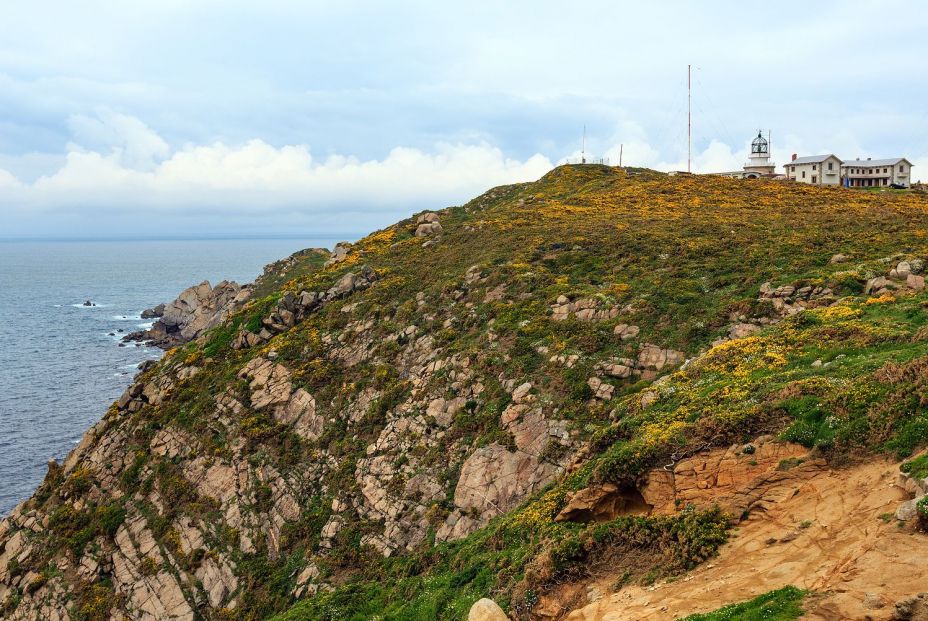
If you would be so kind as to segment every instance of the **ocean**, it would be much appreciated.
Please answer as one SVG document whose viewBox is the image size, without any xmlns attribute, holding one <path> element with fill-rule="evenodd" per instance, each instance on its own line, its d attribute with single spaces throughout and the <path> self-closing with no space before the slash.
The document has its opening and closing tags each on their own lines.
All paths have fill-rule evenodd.
<svg viewBox="0 0 928 621">
<path fill-rule="evenodd" d="M 265 265 L 307 247 L 332 247 L 339 239 L 238 239 L 232 240 L 108 241 L 0 241 L 0 516 L 6 515 L 17 503 L 29 497 L 45 476 L 49 458 L 62 459 L 77 443 L 85 431 L 102 417 L 110 403 L 122 393 L 143 360 L 160 358 L 161 350 L 132 345 L 119 346 L 122 335 L 148 325 L 139 315 L 145 309 L 174 299 L 182 289 L 207 279 L 212 285 L 224 279 L 244 283 L 254 281 Z M 87 299 L 97 306 L 82 306 Z"/>
</svg>

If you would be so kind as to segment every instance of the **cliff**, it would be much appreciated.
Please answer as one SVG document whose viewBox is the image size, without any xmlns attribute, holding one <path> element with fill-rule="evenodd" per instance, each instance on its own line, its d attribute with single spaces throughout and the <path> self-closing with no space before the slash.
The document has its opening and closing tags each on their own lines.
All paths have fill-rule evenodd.
<svg viewBox="0 0 928 621">
<path fill-rule="evenodd" d="M 5 619 L 31 619 L 463 619 L 479 598 L 492 597 L 514 618 L 623 618 L 602 599 L 688 572 L 738 538 L 733 528 L 785 508 L 777 503 L 838 469 L 880 463 L 897 494 L 878 507 L 897 509 L 912 551 L 928 551 L 916 525 L 924 475 L 913 457 L 928 441 L 928 419 L 923 402 L 928 334 L 922 272 L 928 253 L 928 199 L 910 193 L 870 193 L 704 177 L 676 178 L 645 170 L 567 165 L 532 183 L 496 188 L 462 206 L 423 213 L 328 253 L 305 251 L 270 267 L 256 284 L 206 304 L 196 331 L 140 375 L 62 464 L 53 464 L 37 493 L 0 524 L 0 595 Z M 878 588 L 886 612 L 909 591 L 908 581 Z M 721 606 L 737 591 L 727 590 L 713 602 Z"/>
</svg>

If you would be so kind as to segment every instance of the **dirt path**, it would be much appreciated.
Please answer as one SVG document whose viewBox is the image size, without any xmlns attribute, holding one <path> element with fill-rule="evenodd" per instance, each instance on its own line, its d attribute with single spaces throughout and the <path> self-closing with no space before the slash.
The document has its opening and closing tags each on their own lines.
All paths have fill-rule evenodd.
<svg viewBox="0 0 928 621">
<path fill-rule="evenodd" d="M 879 516 L 892 512 L 908 496 L 894 484 L 899 465 L 881 461 L 845 470 L 825 471 L 805 481 L 797 481 L 794 490 L 767 506 L 767 511 L 756 511 L 736 529 L 730 542 L 723 547 L 718 557 L 673 582 L 646 587 L 631 586 L 612 594 L 611 580 L 605 579 L 596 584 L 605 596 L 568 616 L 569 621 L 670 620 L 694 613 L 714 610 L 728 603 L 738 602 L 790 584 L 822 593 L 807 604 L 804 619 L 817 620 L 857 619 L 892 620 L 895 602 L 928 589 L 928 535 L 900 528 L 894 518 L 885 523 Z"/>
</svg>

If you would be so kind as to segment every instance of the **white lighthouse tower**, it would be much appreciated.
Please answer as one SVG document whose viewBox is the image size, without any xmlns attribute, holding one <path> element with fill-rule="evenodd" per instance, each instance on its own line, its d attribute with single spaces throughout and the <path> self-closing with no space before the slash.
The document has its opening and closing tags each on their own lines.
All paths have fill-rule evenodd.
<svg viewBox="0 0 928 621">
<path fill-rule="evenodd" d="M 775 164 L 770 161 L 769 145 L 769 141 L 763 137 L 762 133 L 759 129 L 757 136 L 751 143 L 751 148 L 750 161 L 744 167 L 744 178 L 756 178 L 764 176 L 771 176 L 775 174 Z"/>
</svg>

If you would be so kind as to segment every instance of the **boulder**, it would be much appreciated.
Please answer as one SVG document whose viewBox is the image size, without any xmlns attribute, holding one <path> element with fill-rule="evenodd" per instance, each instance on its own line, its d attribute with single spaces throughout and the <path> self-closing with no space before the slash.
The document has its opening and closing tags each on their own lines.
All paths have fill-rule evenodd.
<svg viewBox="0 0 928 621">
<path fill-rule="evenodd" d="M 152 308 L 148 309 L 142 311 L 141 316 L 144 319 L 159 318 L 163 316 L 166 304 L 162 303 Z"/>
<path fill-rule="evenodd" d="M 346 273 L 329 289 L 328 294 L 334 297 L 341 297 L 350 293 L 356 289 L 359 279 L 359 275 L 352 273 Z"/>
<path fill-rule="evenodd" d="M 340 298 L 359 290 L 365 289 L 371 285 L 377 278 L 376 273 L 370 267 L 365 265 L 357 272 L 352 272 L 344 274 L 324 295 L 323 301 L 330 301 L 334 299 Z M 302 293 L 299 299 L 303 300 Z"/>
<path fill-rule="evenodd" d="M 559 321 L 567 320 L 573 314 L 577 320 L 584 321 L 602 321 L 615 318 L 620 310 L 616 307 L 599 308 L 599 304 L 596 299 L 590 298 L 581 298 L 571 302 L 566 296 L 561 295 L 551 307 L 552 313 L 552 319 Z"/>
<path fill-rule="evenodd" d="M 631 376 L 633 370 L 629 365 L 614 363 L 610 363 L 603 366 L 603 371 L 609 376 L 621 379 L 625 379 Z"/>
<path fill-rule="evenodd" d="M 909 273 L 906 278 L 906 286 L 916 291 L 920 291 L 924 290 L 925 286 L 925 280 L 924 276 Z"/>
<path fill-rule="evenodd" d="M 896 278 L 904 280 L 912 273 L 912 267 L 908 261 L 900 261 L 894 270 Z"/>
<path fill-rule="evenodd" d="M 880 276 L 868 280 L 865 286 L 864 293 L 869 294 L 873 292 L 878 291 L 886 287 L 889 283 L 888 278 Z"/>
<path fill-rule="evenodd" d="M 670 349 L 666 349 L 652 344 L 646 344 L 639 350 L 638 361 L 639 366 L 645 369 L 652 369 L 656 371 L 662 370 L 665 366 L 672 367 L 681 364 L 684 360 L 686 356 L 682 352 Z"/>
<path fill-rule="evenodd" d="M 487 598 L 482 598 L 473 604 L 468 614 L 467 621 L 509 621 L 507 616 L 500 606 L 493 601 Z"/>
<path fill-rule="evenodd" d="M 599 377 L 592 377 L 588 379 L 588 385 L 593 392 L 595 398 L 600 400 L 607 401 L 611 399 L 614 393 L 615 387 L 608 383 L 604 382 Z"/>
<path fill-rule="evenodd" d="M 513 403 L 520 403 L 527 399 L 532 388 L 532 383 L 526 382 L 519 386 L 513 391 L 512 395 L 512 399 Z"/>
<path fill-rule="evenodd" d="M 418 237 L 425 237 L 436 236 L 442 233 L 443 229 L 440 223 L 436 221 L 437 222 L 431 222 L 420 224 L 416 227 L 415 236 Z"/>
<path fill-rule="evenodd" d="M 620 337 L 623 341 L 632 339 L 638 336 L 640 332 L 639 326 L 631 325 L 622 323 L 624 324 L 618 324 L 614 329 L 614 334 Z"/>
<path fill-rule="evenodd" d="M 348 242 L 339 242 L 335 246 L 331 255 L 324 264 L 324 267 L 328 267 L 343 262 L 348 256 L 352 248 L 352 244 Z"/>
<path fill-rule="evenodd" d="M 897 520 L 904 521 L 908 521 L 918 517 L 917 503 L 926 495 L 921 493 L 914 498 L 901 504 L 897 509 L 895 516 Z"/>
</svg>

